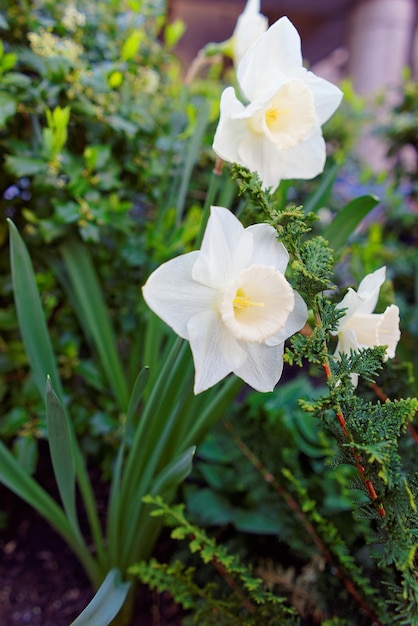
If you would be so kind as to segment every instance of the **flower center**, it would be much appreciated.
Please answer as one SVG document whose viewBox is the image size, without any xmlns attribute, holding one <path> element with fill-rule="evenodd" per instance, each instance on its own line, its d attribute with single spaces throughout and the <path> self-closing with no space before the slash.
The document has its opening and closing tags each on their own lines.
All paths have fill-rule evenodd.
<svg viewBox="0 0 418 626">
<path fill-rule="evenodd" d="M 283 275 L 275 268 L 267 266 L 253 265 L 241 271 L 235 282 L 221 291 L 218 305 L 218 309 L 223 322 L 233 336 L 240 340 L 250 343 L 263 343 L 283 328 L 291 311 L 294 307 L 294 294 L 291 287 Z"/>
<path fill-rule="evenodd" d="M 259 110 L 250 117 L 248 121 L 249 127 L 252 132 L 265 135 L 281 149 L 290 149 L 308 137 L 316 125 L 315 105 L 314 98 L 310 89 L 301 79 L 292 79 L 281 87 L 265 108 Z"/>
<path fill-rule="evenodd" d="M 284 115 L 289 113 L 289 109 L 284 110 L 280 110 L 272 107 L 266 111 L 265 116 L 266 123 L 270 131 L 274 131 L 275 123 L 278 120 L 279 116 Z"/>
<path fill-rule="evenodd" d="M 250 307 L 264 307 L 266 303 L 262 302 L 255 302 L 244 292 L 242 288 L 239 288 L 236 293 L 235 297 L 233 301 L 233 307 L 236 314 L 241 310 L 244 310 Z"/>
</svg>

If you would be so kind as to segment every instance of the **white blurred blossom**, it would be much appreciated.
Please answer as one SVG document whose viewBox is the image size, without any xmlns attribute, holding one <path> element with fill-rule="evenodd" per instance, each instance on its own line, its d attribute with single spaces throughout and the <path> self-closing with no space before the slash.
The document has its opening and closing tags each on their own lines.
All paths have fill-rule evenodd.
<svg viewBox="0 0 418 626">
<path fill-rule="evenodd" d="M 289 256 L 283 245 L 277 241 L 274 228 L 264 223 L 244 228 L 236 217 L 224 207 L 212 207 L 200 251 L 184 254 L 163 264 L 153 272 L 143 288 L 143 295 L 148 306 L 180 336 L 190 342 L 195 368 L 195 393 L 202 392 L 233 372 L 256 390 L 271 391 L 282 374 L 284 341 L 303 327 L 307 318 L 307 310 L 304 301 L 292 288 L 284 276 Z"/>
<path fill-rule="evenodd" d="M 48 29 L 40 28 L 39 33 L 31 32 L 27 33 L 31 48 L 37 55 L 47 58 L 61 57 L 65 58 L 73 64 L 71 65 L 77 65 L 84 51 L 83 47 L 72 39 L 71 38 L 59 37 L 47 30 Z"/>
<path fill-rule="evenodd" d="M 214 152 L 225 161 L 238 163 L 258 173 L 264 187 L 277 187 L 282 179 L 310 179 L 322 172 L 325 162 L 326 150 L 321 127 L 338 107 L 343 94 L 336 86 L 317 76 L 303 67 L 300 36 L 288 18 L 283 17 L 274 24 L 247 50 L 238 66 L 237 77 L 241 94 L 245 103 L 238 99 L 233 87 L 228 87 L 222 94 L 220 106 L 220 118 L 213 144 Z"/>
<path fill-rule="evenodd" d="M 399 308 L 395 305 L 391 305 L 381 314 L 373 313 L 378 300 L 380 288 L 386 277 L 386 268 L 382 267 L 364 278 L 361 282 L 357 292 L 350 288 L 341 302 L 337 305 L 337 309 L 346 309 L 344 316 L 340 319 L 338 328 L 335 332 L 338 338 L 335 354 L 344 353 L 350 354 L 350 350 L 357 350 L 368 347 L 381 346 L 387 346 L 386 358 L 394 358 L 396 347 L 400 338 L 399 321 Z M 357 375 L 353 374 L 353 383 L 357 384 Z"/>
<path fill-rule="evenodd" d="M 71 32 L 75 32 L 79 27 L 84 27 L 86 22 L 86 18 L 85 14 L 80 12 L 73 3 L 71 3 L 66 5 L 63 16 L 62 22 L 66 29 Z"/>
<path fill-rule="evenodd" d="M 247 0 L 245 8 L 238 18 L 232 38 L 234 63 L 237 66 L 246 52 L 251 46 L 268 28 L 268 19 L 260 13 L 260 0 Z"/>
</svg>

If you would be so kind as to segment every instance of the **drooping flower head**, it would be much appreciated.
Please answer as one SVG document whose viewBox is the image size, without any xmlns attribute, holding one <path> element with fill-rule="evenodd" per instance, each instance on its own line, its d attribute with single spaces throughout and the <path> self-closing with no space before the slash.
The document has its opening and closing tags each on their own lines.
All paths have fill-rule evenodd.
<svg viewBox="0 0 418 626">
<path fill-rule="evenodd" d="M 257 173 L 265 187 L 277 187 L 281 179 L 310 179 L 321 173 L 324 167 L 326 154 L 321 126 L 334 112 L 341 101 L 342 93 L 336 86 L 308 71 L 303 66 L 299 33 L 287 18 L 283 17 L 270 27 L 246 52 L 238 67 L 237 78 L 245 104 L 238 99 L 233 88 L 229 86 L 222 94 L 220 105 L 220 118 L 213 144 L 215 153 L 225 161 L 238 163 Z"/>
<path fill-rule="evenodd" d="M 237 67 L 243 56 L 255 41 L 267 30 L 268 24 L 268 19 L 260 13 L 260 0 L 247 0 L 245 8 L 238 18 L 232 38 L 233 44 L 233 55 L 235 66 Z"/>
<path fill-rule="evenodd" d="M 340 309 L 346 309 L 344 316 L 340 319 L 338 328 L 334 334 L 338 336 L 338 341 L 335 354 L 344 353 L 350 354 L 350 350 L 357 350 L 368 347 L 379 346 L 387 346 L 386 358 L 394 358 L 397 344 L 400 338 L 399 321 L 399 308 L 395 305 L 391 305 L 381 314 L 373 313 L 378 300 L 380 288 L 386 278 L 386 268 L 382 267 L 364 278 L 361 282 L 357 292 L 350 288 L 341 302 L 336 307 Z M 357 375 L 354 375 L 353 383 L 357 383 Z"/>
<path fill-rule="evenodd" d="M 245 228 L 231 212 L 221 207 L 212 207 L 200 250 L 182 255 L 163 264 L 152 273 L 142 290 L 144 298 L 149 307 L 179 335 L 190 342 L 195 368 L 195 393 L 202 392 L 233 372 L 256 390 L 271 391 L 282 374 L 284 341 L 303 326 L 307 318 L 307 310 L 304 301 L 292 288 L 284 276 L 289 257 L 283 245 L 277 241 L 274 228 L 264 223 Z"/>
</svg>

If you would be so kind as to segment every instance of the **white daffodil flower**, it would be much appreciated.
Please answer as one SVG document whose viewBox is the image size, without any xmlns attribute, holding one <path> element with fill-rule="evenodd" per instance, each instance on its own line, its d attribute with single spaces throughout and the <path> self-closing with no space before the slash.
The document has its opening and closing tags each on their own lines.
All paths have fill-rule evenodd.
<svg viewBox="0 0 418 626">
<path fill-rule="evenodd" d="M 289 256 L 283 245 L 277 241 L 274 228 L 266 224 L 258 224 L 245 228 L 231 212 L 221 207 L 211 207 L 211 212 L 200 250 L 184 254 L 163 264 L 152 273 L 142 290 L 144 298 L 149 307 L 179 335 L 190 342 L 195 368 L 195 393 L 202 392 L 233 372 L 257 391 L 271 391 L 282 374 L 284 341 L 303 327 L 307 318 L 307 308 L 302 298 L 292 288 L 284 276 Z"/>
<path fill-rule="evenodd" d="M 233 46 L 233 56 L 236 68 L 246 52 L 251 46 L 268 28 L 268 19 L 260 13 L 260 0 L 248 0 L 244 10 L 238 18 L 232 38 Z"/>
<path fill-rule="evenodd" d="M 344 316 L 340 319 L 338 329 L 334 334 L 339 337 L 335 354 L 344 353 L 350 354 L 350 350 L 358 350 L 362 348 L 377 346 L 387 346 L 386 358 L 394 358 L 396 347 L 400 338 L 399 321 L 399 308 L 395 305 L 391 305 L 381 314 L 373 313 L 378 299 L 380 288 L 386 277 L 386 268 L 382 267 L 364 278 L 361 282 L 357 292 L 350 288 L 341 302 L 337 305 L 337 309 L 346 309 Z M 353 373 L 353 383 L 357 384 L 358 376 Z"/>
<path fill-rule="evenodd" d="M 241 92 L 248 104 L 244 104 L 237 98 L 233 87 L 225 88 L 220 101 L 220 118 L 213 144 L 214 152 L 225 161 L 238 163 L 257 173 L 265 187 L 277 188 L 281 179 L 310 179 L 322 172 L 325 164 L 326 152 L 321 126 L 334 112 L 340 103 L 343 94 L 336 86 L 308 71 L 303 66 L 299 33 L 288 19 L 284 16 L 274 24 L 247 50 L 238 67 L 237 78 Z"/>
</svg>

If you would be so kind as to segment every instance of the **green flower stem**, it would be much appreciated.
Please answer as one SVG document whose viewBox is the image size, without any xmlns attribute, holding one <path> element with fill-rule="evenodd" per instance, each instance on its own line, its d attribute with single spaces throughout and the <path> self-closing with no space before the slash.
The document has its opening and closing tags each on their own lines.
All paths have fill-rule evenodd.
<svg viewBox="0 0 418 626">
<path fill-rule="evenodd" d="M 199 247 L 202 241 L 204 232 L 206 227 L 209 216 L 211 206 L 214 202 L 221 183 L 222 177 L 222 171 L 215 167 L 212 172 L 210 177 L 208 189 L 206 194 L 205 201 L 203 209 L 200 230 L 198 236 L 195 243 L 196 247 Z"/>
</svg>

